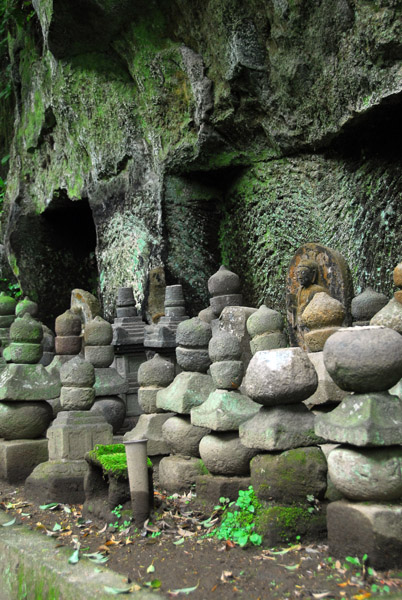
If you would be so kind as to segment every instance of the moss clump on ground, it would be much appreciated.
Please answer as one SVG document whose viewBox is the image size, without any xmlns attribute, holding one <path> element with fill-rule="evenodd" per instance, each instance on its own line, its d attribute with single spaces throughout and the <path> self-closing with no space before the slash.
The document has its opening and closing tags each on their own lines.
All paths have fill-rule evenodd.
<svg viewBox="0 0 402 600">
<path fill-rule="evenodd" d="M 93 460 L 99 463 L 104 471 L 118 477 L 118 476 L 128 478 L 127 465 L 127 461 L 124 444 L 98 445 L 89 453 L 89 457 Z M 147 461 L 148 468 L 152 468 L 152 462 L 148 456 Z"/>
</svg>

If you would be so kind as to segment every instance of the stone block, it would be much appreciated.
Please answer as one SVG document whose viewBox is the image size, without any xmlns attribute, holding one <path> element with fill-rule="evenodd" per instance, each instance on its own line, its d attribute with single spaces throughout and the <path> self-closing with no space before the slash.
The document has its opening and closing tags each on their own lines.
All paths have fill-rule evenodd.
<svg viewBox="0 0 402 600">
<path fill-rule="evenodd" d="M 184 370 L 187 371 L 206 372 L 211 363 L 208 352 L 208 349 L 196 348 L 176 347 L 176 357 L 178 365 Z"/>
<path fill-rule="evenodd" d="M 402 334 L 402 305 L 396 298 L 392 298 L 387 305 L 383 307 L 380 311 L 375 314 L 370 321 L 370 325 L 375 325 L 388 327 Z"/>
<path fill-rule="evenodd" d="M 221 497 L 229 498 L 230 501 L 236 501 L 240 490 L 247 490 L 251 482 L 250 477 L 229 476 L 215 475 L 209 474 L 196 477 L 196 483 L 197 503 L 200 502 L 212 507 L 218 503 Z"/>
<path fill-rule="evenodd" d="M 85 346 L 84 352 L 85 356 L 85 360 L 89 362 L 96 368 L 105 368 L 109 367 L 112 363 L 114 359 L 114 350 L 113 346 L 109 345 L 102 346 Z"/>
<path fill-rule="evenodd" d="M 392 396 L 386 392 L 348 395 L 334 410 L 328 413 L 317 415 L 315 425 L 316 434 L 330 441 L 358 446 L 390 446 L 396 444 L 402 444 L 402 400 L 396 396 Z"/>
<path fill-rule="evenodd" d="M 24 490 L 27 497 L 41 504 L 52 502 L 56 502 L 72 504 L 79 504 L 83 503 L 85 499 L 84 486 L 84 479 L 88 469 L 88 463 L 84 460 L 58 460 L 45 462 L 38 465 L 26 480 Z"/>
<path fill-rule="evenodd" d="M 93 388 L 81 387 L 69 387 L 63 386 L 60 393 L 60 400 L 61 406 L 64 411 L 80 411 L 89 410 L 93 404 L 95 399 L 95 392 Z"/>
<path fill-rule="evenodd" d="M 245 476 L 250 474 L 250 461 L 257 451 L 253 449 L 247 448 L 243 445 L 237 433 L 229 432 L 230 433 L 210 434 L 202 438 L 199 448 L 201 458 L 210 473 L 218 475 L 232 475 Z"/>
<path fill-rule="evenodd" d="M 286 504 L 306 501 L 306 496 L 311 495 L 318 499 L 324 499 L 327 483 L 327 464 L 326 459 L 321 449 L 317 447 L 303 447 L 289 450 L 279 454 L 262 454 L 254 457 L 250 462 L 251 483 L 259 500 L 272 501 Z"/>
<path fill-rule="evenodd" d="M 51 427 L 47 430 L 47 435 L 49 442 L 49 460 L 79 460 L 84 458 L 85 453 L 93 449 L 96 444 L 111 444 L 113 440 L 112 426 L 107 423 L 103 416 L 89 411 L 61 411 L 57 416 Z"/>
<path fill-rule="evenodd" d="M 282 505 L 274 505 L 263 502 L 262 508 L 259 511 L 256 521 L 256 530 L 263 538 L 263 545 L 269 547 L 286 544 L 301 538 L 304 541 L 311 540 L 315 541 L 326 538 L 327 529 L 326 518 L 326 504 L 320 504 L 320 510 L 311 511 L 312 506 L 308 504 Z"/>
<path fill-rule="evenodd" d="M 205 374 L 190 372 L 181 372 L 168 387 L 158 392 L 157 397 L 157 407 L 167 411 L 172 411 L 183 414 L 189 414 L 192 408 L 201 404 L 206 400 L 215 387 L 211 376 Z"/>
<path fill-rule="evenodd" d="M 159 484 L 161 488 L 171 493 L 181 493 L 188 492 L 193 484 L 195 484 L 196 479 L 205 469 L 201 460 L 197 458 L 178 455 L 164 457 L 159 464 Z"/>
<path fill-rule="evenodd" d="M 162 427 L 163 436 L 172 454 L 180 454 L 188 456 L 199 457 L 199 445 L 202 438 L 206 435 L 210 433 L 210 429 L 203 427 L 199 427 L 191 424 L 189 417 L 181 416 L 174 416 L 165 421 Z"/>
<path fill-rule="evenodd" d="M 243 363 L 245 372 L 247 368 L 252 356 L 250 345 L 251 338 L 247 330 L 246 324 L 248 319 L 257 309 L 249 307 L 237 306 L 228 306 L 223 309 L 220 318 L 220 330 L 226 331 L 235 335 L 239 340 L 241 347 L 241 356 L 240 358 Z"/>
<path fill-rule="evenodd" d="M 129 385 L 127 379 L 123 378 L 114 368 L 95 368 L 95 381 L 94 388 L 96 397 L 103 396 L 118 395 L 126 393 L 128 390 Z"/>
<path fill-rule="evenodd" d="M 316 445 L 325 441 L 314 433 L 314 426 L 315 416 L 302 404 L 268 408 L 263 408 L 252 418 L 240 425 L 239 430 L 240 439 L 245 446 L 262 450 L 272 450 L 281 451 L 300 447 Z"/>
<path fill-rule="evenodd" d="M 85 327 L 84 334 L 84 339 L 86 346 L 107 346 L 111 344 L 113 336 L 113 330 L 112 325 L 99 316 L 96 316 L 95 318 L 87 323 Z"/>
<path fill-rule="evenodd" d="M 258 351 L 269 350 L 287 347 L 287 340 L 286 336 L 283 332 L 279 331 L 278 332 L 268 333 L 256 336 L 251 340 L 250 344 L 250 348 L 253 355 L 257 353 Z"/>
<path fill-rule="evenodd" d="M 163 437 L 162 427 L 166 420 L 174 416 L 174 413 L 163 413 L 161 414 L 146 414 L 140 415 L 138 422 L 134 429 L 128 432 L 124 436 L 124 440 L 143 439 L 148 439 L 147 450 L 148 456 L 164 454 L 169 454 L 169 448 Z"/>
<path fill-rule="evenodd" d="M 368 564 L 375 569 L 383 569 L 400 568 L 402 564 L 402 505 L 370 504 L 363 504 L 344 501 L 330 503 L 327 513 L 328 541 L 330 554 L 336 557 L 355 556 L 359 557 L 368 554 Z"/>
<path fill-rule="evenodd" d="M 242 381 L 243 375 L 244 374 L 242 361 L 227 360 L 225 361 L 214 362 L 210 367 L 210 372 L 217 389 L 233 390 L 238 389 Z"/>
<path fill-rule="evenodd" d="M 218 389 L 211 393 L 206 401 L 199 406 L 191 410 L 191 421 L 193 425 L 210 428 L 214 431 L 237 431 L 241 423 L 251 418 L 259 412 L 260 406 L 239 392 L 235 391 L 220 390 Z"/>
<path fill-rule="evenodd" d="M 60 393 L 61 386 L 58 372 L 52 371 L 47 371 L 44 366 L 39 364 L 33 365 L 9 364 L 0 371 L 0 400 L 14 401 L 33 400 L 46 400 L 58 397 Z"/>
<path fill-rule="evenodd" d="M 79 336 L 57 336 L 55 339 L 55 348 L 56 354 L 65 355 L 77 355 L 81 351 L 82 343 L 82 338 Z"/>
<path fill-rule="evenodd" d="M 317 405 L 335 403 L 339 403 L 348 393 L 337 386 L 329 374 L 325 366 L 323 358 L 323 352 L 310 352 L 308 356 L 314 367 L 317 373 L 318 379 L 318 386 L 315 392 L 308 398 L 304 402 L 306 406 L 310 408 Z"/>
<path fill-rule="evenodd" d="M 164 412 L 163 409 L 158 408 L 156 403 L 157 397 L 157 393 L 164 388 L 156 387 L 141 387 L 138 391 L 138 401 L 139 405 L 144 413 L 148 414 L 159 413 Z"/>
<path fill-rule="evenodd" d="M 60 368 L 60 380 L 63 386 L 72 387 L 92 387 L 95 382 L 95 373 L 93 365 L 83 360 L 80 356 L 76 356 Z"/>
<path fill-rule="evenodd" d="M 19 343 L 13 342 L 9 345 L 8 350 L 11 361 L 22 364 L 33 364 L 38 363 L 42 355 L 42 347 L 40 343 Z"/>
<path fill-rule="evenodd" d="M 117 396 L 109 396 L 97 398 L 89 411 L 103 415 L 107 423 L 108 423 L 112 426 L 114 435 L 118 432 L 122 426 L 126 415 L 126 406 L 124 401 Z"/>
<path fill-rule="evenodd" d="M 53 417 L 53 411 L 49 404 L 45 401 L 27 401 L 17 402 L 14 401 L 10 402 L 0 402 L 0 438 L 4 438 L 7 440 L 22 439 L 26 438 L 31 439 L 39 437 L 45 432 Z"/>
<path fill-rule="evenodd" d="M 0 440 L 0 478 L 11 484 L 23 482 L 31 473 L 37 465 L 48 460 L 48 443 L 47 439 L 42 438 L 30 440 L 25 439 L 5 441 L 7 440 Z"/>
</svg>

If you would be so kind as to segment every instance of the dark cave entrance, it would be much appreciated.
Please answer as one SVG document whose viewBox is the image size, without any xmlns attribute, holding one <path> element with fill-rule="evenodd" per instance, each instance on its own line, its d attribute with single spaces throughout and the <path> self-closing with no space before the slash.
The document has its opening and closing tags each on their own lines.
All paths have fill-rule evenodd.
<svg viewBox="0 0 402 600">
<path fill-rule="evenodd" d="M 76 201 L 70 200 L 64 190 L 59 190 L 54 196 L 46 210 L 40 215 L 28 215 L 18 219 L 17 227 L 10 237 L 12 250 L 15 254 L 22 275 L 20 279 L 24 293 L 31 295 L 39 303 L 39 318 L 53 329 L 55 318 L 70 307 L 71 290 L 79 287 L 97 295 L 98 273 L 96 257 L 96 231 L 91 209 L 87 199 Z"/>
</svg>

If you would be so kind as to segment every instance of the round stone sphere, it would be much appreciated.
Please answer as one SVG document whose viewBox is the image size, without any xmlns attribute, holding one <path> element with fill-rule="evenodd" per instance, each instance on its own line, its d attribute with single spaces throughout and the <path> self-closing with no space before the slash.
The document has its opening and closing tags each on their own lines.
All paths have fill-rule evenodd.
<svg viewBox="0 0 402 600">
<path fill-rule="evenodd" d="M 82 326 L 80 317 L 76 314 L 69 310 L 67 310 L 62 314 L 57 317 L 55 321 L 55 331 L 57 336 L 61 336 L 65 337 L 70 336 L 80 336 Z"/>
<path fill-rule="evenodd" d="M 116 434 L 122 426 L 126 415 L 126 406 L 123 400 L 117 396 L 107 396 L 96 399 L 89 412 L 93 412 L 103 415 L 105 419 L 113 428 L 113 433 Z"/>
<path fill-rule="evenodd" d="M 232 272 L 222 265 L 216 273 L 209 278 L 208 283 L 208 291 L 211 296 L 218 296 L 223 295 L 234 294 L 238 293 L 240 286 L 240 281 L 239 276 Z"/>
<path fill-rule="evenodd" d="M 176 345 L 195 348 L 207 348 L 209 342 L 212 336 L 212 330 L 210 325 L 198 317 L 195 317 L 179 323 L 176 333 Z"/>
<path fill-rule="evenodd" d="M 38 304 L 32 301 L 26 297 L 17 304 L 15 311 L 16 317 L 22 317 L 26 314 L 30 314 L 34 318 L 38 313 Z"/>
<path fill-rule="evenodd" d="M 43 331 L 42 324 L 31 316 L 28 312 L 22 318 L 16 318 L 10 328 L 10 339 L 14 342 L 22 343 L 26 342 L 39 344 L 42 340 L 43 336 Z"/>
<path fill-rule="evenodd" d="M 188 456 L 199 457 L 199 445 L 202 438 L 206 435 L 210 433 L 210 429 L 203 427 L 196 426 L 191 424 L 189 417 L 183 416 L 175 416 L 166 420 L 162 426 L 162 431 L 163 437 L 167 444 L 172 454 L 179 454 Z"/>
<path fill-rule="evenodd" d="M 113 330 L 112 325 L 105 320 L 101 316 L 97 316 L 87 323 L 85 327 L 84 334 L 84 340 L 86 345 L 93 346 L 103 346 L 110 345 L 112 341 L 113 335 Z"/>
<path fill-rule="evenodd" d="M 263 334 L 283 330 L 284 324 L 282 315 L 277 311 L 270 309 L 266 305 L 262 305 L 259 309 L 248 318 L 246 325 L 248 333 L 252 337 Z"/>
<path fill-rule="evenodd" d="M 347 498 L 352 500 L 380 502 L 396 500 L 402 498 L 402 449 L 399 445 L 385 448 L 358 449 L 343 447 L 337 447 L 328 454 L 328 469 L 331 480 L 337 489 Z"/>
<path fill-rule="evenodd" d="M 138 370 L 137 378 L 140 386 L 145 387 L 155 386 L 156 387 L 166 387 L 172 382 L 175 376 L 175 368 L 173 363 L 162 358 L 158 353 L 153 358 L 141 364 Z"/>
<path fill-rule="evenodd" d="M 53 412 L 51 407 L 46 401 L 23 401 L 19 402 L 0 402 L 0 437 L 7 440 L 20 439 L 34 439 L 39 437 L 45 432 L 53 417 Z"/>
<path fill-rule="evenodd" d="M 270 406 L 299 403 L 311 396 L 316 390 L 318 383 L 317 373 L 306 352 L 299 348 L 284 348 L 257 352 L 250 361 L 243 383 L 246 394 L 256 402 L 266 406 Z"/>
<path fill-rule="evenodd" d="M 257 454 L 258 450 L 254 449 L 246 448 L 241 442 L 237 432 L 229 432 L 225 433 L 215 433 L 204 436 L 200 442 L 199 449 L 200 455 L 206 467 L 212 474 L 232 476 L 241 476 L 250 474 L 250 460 Z"/>
<path fill-rule="evenodd" d="M 388 303 L 388 298 L 383 294 L 377 292 L 368 286 L 363 292 L 352 299 L 351 306 L 351 310 L 352 316 L 355 321 L 368 321 Z"/>
<path fill-rule="evenodd" d="M 17 301 L 13 298 L 4 294 L 0 294 L 0 314 L 1 316 L 10 315 L 14 315 L 17 303 Z"/>
<path fill-rule="evenodd" d="M 74 387 L 92 387 L 95 382 L 95 370 L 93 365 L 77 356 L 66 363 L 60 368 L 60 381 L 63 386 Z"/>
<path fill-rule="evenodd" d="M 361 393 L 385 391 L 394 386 L 402 377 L 402 336 L 392 329 L 378 326 L 366 326 L 341 329 L 331 336 L 325 344 L 323 354 L 325 367 L 337 385 L 343 390 Z"/>
<path fill-rule="evenodd" d="M 208 348 L 210 357 L 212 362 L 216 362 L 228 360 L 238 360 L 241 356 L 241 346 L 237 337 L 233 334 L 224 331 L 220 331 L 215 335 L 213 336 L 209 343 L 209 347 Z"/>
</svg>

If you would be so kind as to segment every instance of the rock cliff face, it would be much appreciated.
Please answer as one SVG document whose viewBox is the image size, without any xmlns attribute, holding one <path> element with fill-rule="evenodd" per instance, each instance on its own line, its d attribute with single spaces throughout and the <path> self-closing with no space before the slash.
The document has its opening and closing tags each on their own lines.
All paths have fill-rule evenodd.
<svg viewBox="0 0 402 600">
<path fill-rule="evenodd" d="M 208 303 L 206 281 L 222 260 L 243 279 L 245 302 L 253 305 L 267 298 L 274 309 L 283 309 L 286 271 L 293 252 L 302 244 L 313 240 L 339 250 L 349 262 L 357 291 L 367 284 L 390 294 L 393 268 L 399 260 L 402 237 L 400 199 L 402 188 L 402 2 L 394 0 L 135 0 L 33 0 L 34 16 L 13 22 L 9 44 L 16 109 L 6 200 L 2 228 L 9 261 L 25 292 L 35 295 L 46 315 L 59 314 L 68 306 L 70 288 L 100 289 L 106 315 L 111 315 L 118 285 L 132 285 L 139 304 L 146 296 L 148 270 L 164 264 L 168 283 L 181 283 L 194 312 Z"/>
</svg>

